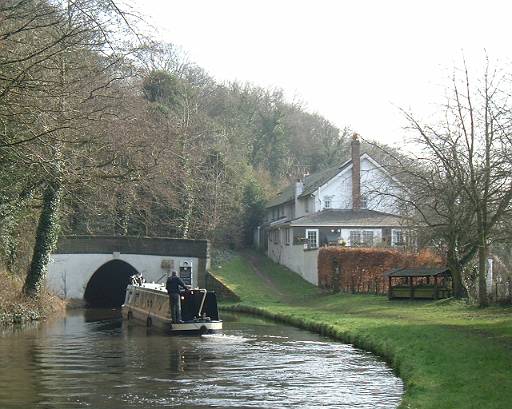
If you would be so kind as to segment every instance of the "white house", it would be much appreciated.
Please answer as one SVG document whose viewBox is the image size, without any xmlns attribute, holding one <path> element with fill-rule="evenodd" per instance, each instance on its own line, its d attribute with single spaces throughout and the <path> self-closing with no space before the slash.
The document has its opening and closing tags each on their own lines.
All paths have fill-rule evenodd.
<svg viewBox="0 0 512 409">
<path fill-rule="evenodd" d="M 393 196 L 400 192 L 400 184 L 383 167 L 367 154 L 360 154 L 360 143 L 356 134 L 351 142 L 351 159 L 342 164 L 308 176 L 285 189 L 268 203 L 265 222 L 259 229 L 257 237 L 260 247 L 265 247 L 270 258 L 298 273 L 314 284 L 318 284 L 317 264 L 318 248 L 324 245 L 371 246 L 393 246 L 402 245 L 404 241 L 404 219 L 398 215 L 398 208 Z"/>
</svg>

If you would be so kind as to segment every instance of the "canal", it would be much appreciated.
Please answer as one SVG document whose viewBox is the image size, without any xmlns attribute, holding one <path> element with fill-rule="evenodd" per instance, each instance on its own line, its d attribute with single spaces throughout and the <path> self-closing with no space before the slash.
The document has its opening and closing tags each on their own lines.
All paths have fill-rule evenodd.
<svg viewBox="0 0 512 409">
<path fill-rule="evenodd" d="M 397 408 L 403 392 L 403 384 L 384 363 L 370 354 L 306 331 L 252 317 L 223 314 L 225 330 L 220 334 L 193 337 L 177 336 L 173 337 L 132 324 L 123 323 L 117 310 L 76 310 L 63 318 L 25 328 L 3 330 L 0 339 L 0 408 L 37 408 L 41 409 L 80 408 L 108 409 L 129 408 L 164 408 L 168 407 L 199 408 Z"/>
</svg>

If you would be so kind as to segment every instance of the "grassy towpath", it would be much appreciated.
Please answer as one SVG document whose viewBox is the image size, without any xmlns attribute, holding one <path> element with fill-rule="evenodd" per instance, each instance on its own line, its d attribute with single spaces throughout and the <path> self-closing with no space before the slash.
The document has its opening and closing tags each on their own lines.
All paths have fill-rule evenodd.
<svg viewBox="0 0 512 409">
<path fill-rule="evenodd" d="M 243 252 L 220 266 L 214 266 L 213 273 L 242 298 L 239 304 L 227 304 L 223 307 L 263 315 L 322 333 L 376 353 L 386 358 L 406 383 L 406 391 L 400 408 L 507 409 L 512 408 L 512 307 L 493 307 L 482 310 L 457 301 L 388 301 L 386 297 L 366 295 L 326 294 L 303 280 L 297 275 L 254 252 Z"/>
</svg>

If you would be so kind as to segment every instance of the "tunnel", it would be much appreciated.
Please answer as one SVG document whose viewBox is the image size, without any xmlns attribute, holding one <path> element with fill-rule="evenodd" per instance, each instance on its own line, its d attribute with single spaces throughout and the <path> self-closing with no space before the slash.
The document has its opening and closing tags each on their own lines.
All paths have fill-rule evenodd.
<svg viewBox="0 0 512 409">
<path fill-rule="evenodd" d="M 130 276 L 136 274 L 137 270 L 128 263 L 121 260 L 113 260 L 104 264 L 95 271 L 88 283 L 84 295 L 84 299 L 88 307 L 95 307 L 99 308 L 110 307 L 120 307 L 123 303 L 125 298 L 126 288 L 130 281 Z"/>
</svg>

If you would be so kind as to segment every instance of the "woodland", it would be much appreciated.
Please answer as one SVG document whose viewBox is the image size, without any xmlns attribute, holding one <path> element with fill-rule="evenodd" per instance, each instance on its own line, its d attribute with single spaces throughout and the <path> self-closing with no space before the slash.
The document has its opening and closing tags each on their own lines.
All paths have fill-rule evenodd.
<svg viewBox="0 0 512 409">
<path fill-rule="evenodd" d="M 171 44 L 162 44 L 140 34 L 138 16 L 119 9 L 114 1 L 82 0 L 63 2 L 44 0 L 11 0 L 0 3 L 0 257 L 6 269 L 16 274 L 35 273 L 25 287 L 27 291 L 36 293 L 50 253 L 60 234 L 92 234 L 149 236 L 209 239 L 216 245 L 237 248 L 250 244 L 253 228 L 259 223 L 267 198 L 298 175 L 330 166 L 341 161 L 346 153 L 348 129 L 341 130 L 319 115 L 307 112 L 300 102 L 286 100 L 282 91 L 234 82 L 220 83 L 195 64 L 188 61 L 183 53 Z"/>
<path fill-rule="evenodd" d="M 309 112 L 304 103 L 287 99 L 282 91 L 239 82 L 219 82 L 190 60 L 176 46 L 155 41 L 140 29 L 143 21 L 130 10 L 122 10 L 114 0 L 5 0 L 0 3 L 0 268 L 24 278 L 24 293 L 34 296 L 40 291 L 49 258 L 61 234 L 119 235 L 208 239 L 217 247 L 241 248 L 250 245 L 254 228 L 260 223 L 266 200 L 296 178 L 340 163 L 349 157 L 350 128 L 339 129 L 319 114 Z M 405 188 L 398 198 L 404 214 L 421 233 L 424 243 L 438 250 L 454 273 L 457 297 L 478 293 L 478 304 L 486 306 L 486 261 L 492 249 L 509 259 L 512 155 L 512 109 L 509 102 L 510 74 L 494 69 L 487 60 L 484 74 L 474 82 L 464 62 L 462 70 L 456 70 L 436 123 L 424 124 L 407 111 L 403 117 L 414 137 L 415 148 L 410 155 L 370 141 L 361 148 L 376 157 Z"/>
</svg>

